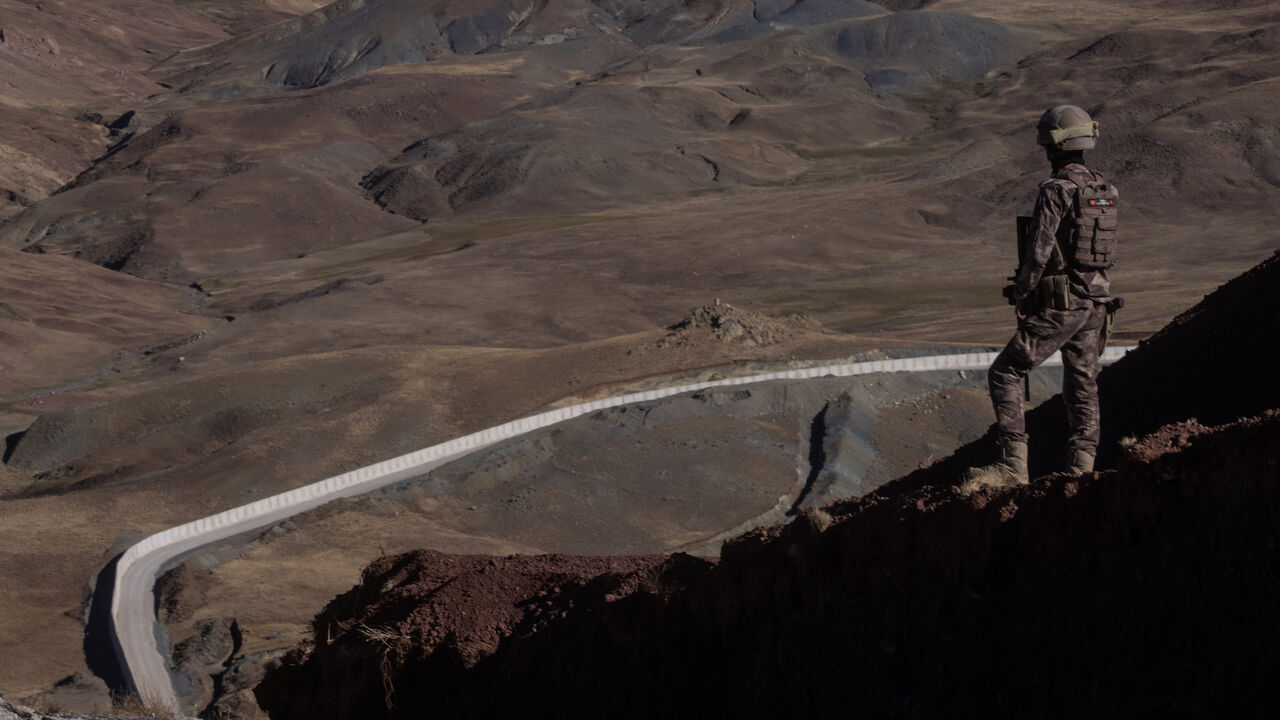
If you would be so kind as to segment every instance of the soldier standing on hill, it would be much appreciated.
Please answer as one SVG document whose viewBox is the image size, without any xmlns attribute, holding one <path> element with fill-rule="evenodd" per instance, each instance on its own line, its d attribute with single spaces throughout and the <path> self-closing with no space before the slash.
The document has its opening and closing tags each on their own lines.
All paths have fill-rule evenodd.
<svg viewBox="0 0 1280 720">
<path fill-rule="evenodd" d="M 1067 472 L 1078 475 L 1092 471 L 1100 433 L 1097 379 L 1100 352 L 1109 329 L 1111 296 L 1108 270 L 1115 262 L 1118 194 L 1115 187 L 1084 165 L 1084 150 L 1095 148 L 1099 125 L 1082 109 L 1073 105 L 1059 105 L 1044 113 L 1037 126 L 1038 143 L 1045 147 L 1053 175 L 1040 185 L 1014 285 L 1005 292 L 1016 306 L 1019 329 L 989 369 L 988 382 L 997 420 L 997 435 L 1000 457 L 994 464 L 966 470 L 961 488 L 966 494 L 984 486 L 1009 486 L 1028 483 L 1027 448 L 1021 383 L 1030 371 L 1060 348 L 1064 365 L 1063 394 L 1071 434 L 1068 441 Z"/>
</svg>

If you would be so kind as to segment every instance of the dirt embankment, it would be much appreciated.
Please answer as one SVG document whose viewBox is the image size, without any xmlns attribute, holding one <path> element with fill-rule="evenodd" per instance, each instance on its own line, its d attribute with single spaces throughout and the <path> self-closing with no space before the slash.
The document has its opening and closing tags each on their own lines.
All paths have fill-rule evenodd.
<svg viewBox="0 0 1280 720">
<path fill-rule="evenodd" d="M 575 595 L 560 595 L 556 558 L 465 560 L 421 553 L 381 559 L 366 574 L 365 584 L 339 600 L 317 621 L 317 637 L 258 688 L 258 697 L 278 717 L 416 717 L 424 715 L 623 717 L 745 713 L 842 715 L 854 706 L 874 715 L 1130 715 L 1155 713 L 1228 714 L 1274 705 L 1280 619 L 1274 609 L 1280 590 L 1276 545 L 1280 524 L 1274 514 L 1280 453 L 1280 414 L 1195 434 L 1174 426 L 1145 440 L 1126 467 L 1077 481 L 1054 476 L 1018 493 L 966 502 L 940 487 L 813 514 L 785 529 L 748 535 L 729 546 L 715 567 L 682 557 L 638 567 L 627 588 L 610 576 L 576 581 Z M 547 596 L 559 599 L 558 611 L 521 622 Z M 533 578 L 512 566 L 540 563 L 547 571 Z M 472 591 L 481 587 L 519 589 L 498 596 Z"/>
<path fill-rule="evenodd" d="M 963 498 L 953 490 L 956 460 L 942 462 L 859 500 L 808 513 L 789 527 L 757 530 L 727 544 L 716 566 L 673 555 L 665 566 L 653 560 L 628 581 L 579 579 L 573 600 L 534 622 L 520 622 L 539 599 L 561 587 L 555 558 L 498 560 L 471 569 L 446 556 L 417 554 L 380 559 L 366 574 L 364 584 L 333 603 L 317 623 L 316 636 L 267 677 L 256 693 L 274 717 L 415 717 L 427 714 L 647 717 L 663 714 L 847 714 L 852 707 L 872 714 L 913 716 L 1226 714 L 1253 713 L 1280 700 L 1272 680 L 1280 664 L 1280 517 L 1271 511 L 1280 499 L 1280 411 L 1211 428 L 1186 417 L 1218 418 L 1280 403 L 1274 379 L 1244 374 L 1223 376 L 1253 392 L 1184 392 L 1162 383 L 1216 354 L 1231 359 L 1271 350 L 1257 339 L 1275 337 L 1277 318 L 1268 299 L 1280 274 L 1279 256 L 1223 287 L 1118 366 L 1106 398 L 1181 397 L 1112 411 L 1113 435 L 1165 425 L 1114 455 L 1117 467 L 1079 479 L 1049 475 L 1018 491 Z M 478 583 L 517 590 L 496 595 L 466 589 Z M 548 563 L 546 572 L 531 577 L 516 565 Z M 1033 431 L 1046 435 L 1046 407 L 1033 418 Z M 435 596 L 457 586 L 455 603 Z"/>
</svg>

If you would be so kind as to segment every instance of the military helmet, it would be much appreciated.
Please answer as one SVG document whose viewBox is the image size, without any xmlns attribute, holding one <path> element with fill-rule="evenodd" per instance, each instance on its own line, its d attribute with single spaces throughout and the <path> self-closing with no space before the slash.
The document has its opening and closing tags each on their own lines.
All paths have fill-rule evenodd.
<svg viewBox="0 0 1280 720">
<path fill-rule="evenodd" d="M 1037 142 L 1052 151 L 1072 151 L 1094 149 L 1096 139 L 1099 135 L 1098 124 L 1080 107 L 1065 104 L 1053 107 L 1042 115 L 1037 125 Z"/>
</svg>

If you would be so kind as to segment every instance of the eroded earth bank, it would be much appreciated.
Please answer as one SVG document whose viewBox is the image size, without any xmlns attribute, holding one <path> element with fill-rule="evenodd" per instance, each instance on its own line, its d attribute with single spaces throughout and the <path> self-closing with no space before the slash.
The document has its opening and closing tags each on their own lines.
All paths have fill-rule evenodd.
<svg viewBox="0 0 1280 720">
<path fill-rule="evenodd" d="M 961 497 L 953 487 L 957 468 L 983 452 L 979 443 L 860 499 L 806 512 L 791 526 L 758 529 L 726 543 L 719 563 L 684 555 L 617 557 L 452 556 L 423 551 L 380 558 L 366 569 L 361 584 L 335 599 L 314 621 L 315 633 L 257 688 L 258 699 L 278 718 L 472 716 L 654 717 L 866 712 L 875 715 L 1219 715 L 1274 708 L 1280 656 L 1280 492 L 1280 395 L 1280 382 L 1271 370 L 1279 327 L 1280 261 L 1277 256 L 1223 287 L 1104 374 L 1109 443 L 1120 446 L 1111 468 L 1077 479 L 1048 474 L 1022 489 Z M 1046 402 L 1029 420 L 1042 435 L 1059 409 Z M 1205 392 L 1184 391 L 1190 371 L 1208 386 Z M 1242 413 L 1255 416 L 1211 426 L 1200 422 Z"/>
</svg>

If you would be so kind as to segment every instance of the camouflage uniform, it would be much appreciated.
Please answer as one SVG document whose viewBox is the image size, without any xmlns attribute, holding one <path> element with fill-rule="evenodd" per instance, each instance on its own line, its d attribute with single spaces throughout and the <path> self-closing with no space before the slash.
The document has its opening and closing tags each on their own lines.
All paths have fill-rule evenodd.
<svg viewBox="0 0 1280 720">
<path fill-rule="evenodd" d="M 1058 240 L 1063 219 L 1072 211 L 1073 198 L 1079 186 L 1069 178 L 1073 175 L 1093 177 L 1085 166 L 1074 162 L 1057 171 L 1052 178 L 1041 183 L 1033 217 L 1030 246 L 1021 261 L 1015 284 L 1015 296 L 1024 315 L 1019 321 L 1017 332 L 993 363 L 988 374 L 989 387 L 997 420 L 997 430 L 1000 442 L 1026 442 L 1021 380 L 1035 367 L 1061 348 L 1064 365 L 1063 395 L 1071 431 L 1068 451 L 1083 451 L 1095 456 L 1100 430 L 1096 377 L 1099 369 L 1098 352 L 1111 288 L 1106 270 L 1081 270 L 1065 262 Z M 1060 311 L 1037 301 L 1037 289 L 1044 277 L 1066 274 L 1071 295 L 1069 308 Z"/>
</svg>

